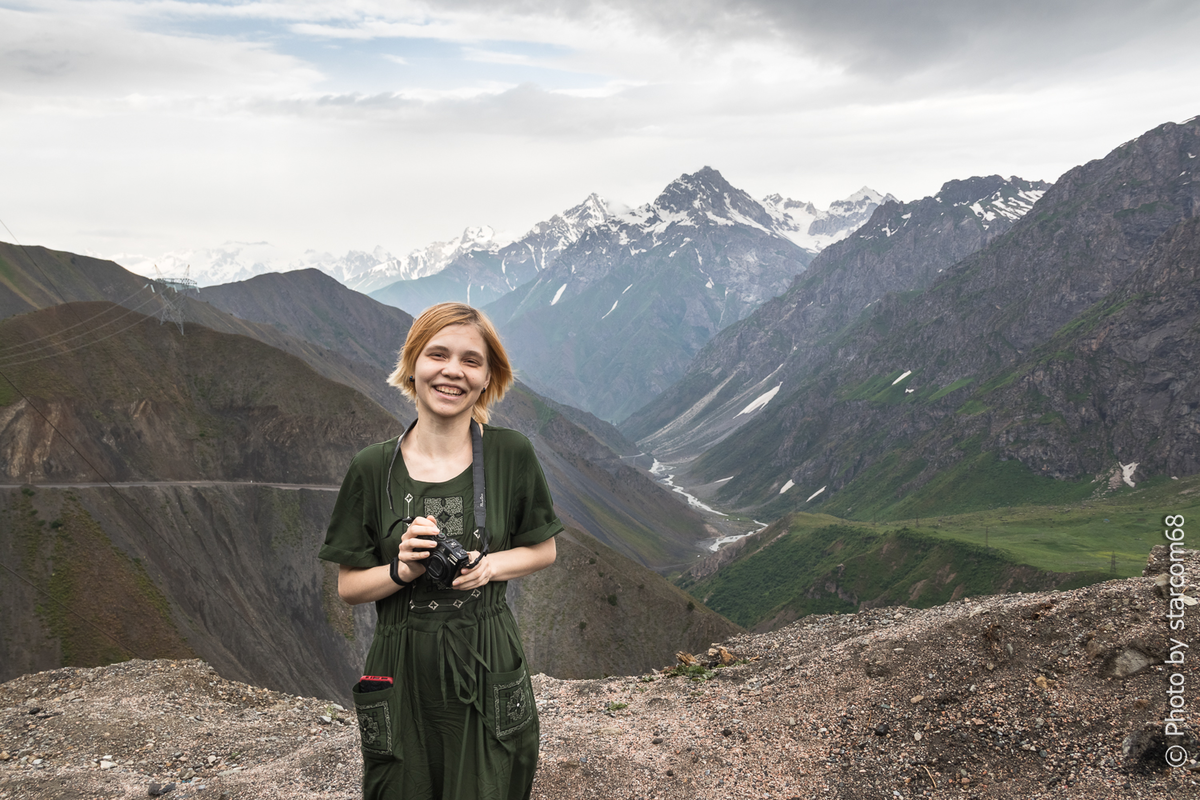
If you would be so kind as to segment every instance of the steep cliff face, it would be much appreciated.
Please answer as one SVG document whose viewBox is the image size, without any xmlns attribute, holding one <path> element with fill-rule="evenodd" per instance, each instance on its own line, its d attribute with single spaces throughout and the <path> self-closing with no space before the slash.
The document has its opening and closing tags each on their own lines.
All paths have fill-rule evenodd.
<svg viewBox="0 0 1200 800">
<path fill-rule="evenodd" d="M 248 484 L 195 486 L 161 485 L 117 488 L 33 488 L 0 490 L 0 515 L 20 528 L 7 528 L 0 541 L 5 564 L 17 565 L 23 579 L 0 582 L 6 613 L 3 671 L 6 678 L 29 671 L 64 666 L 92 666 L 134 658 L 202 656 L 225 674 L 285 691 L 306 691 L 322 697 L 342 697 L 361 667 L 373 622 L 368 606 L 352 610 L 336 597 L 336 569 L 315 559 L 333 503 L 333 492 L 276 489 Z"/>
<path fill-rule="evenodd" d="M 1103 471 L 1114 459 L 1121 464 L 1136 464 L 1140 475 L 1189 475 L 1200 471 L 1200 376 L 1196 364 L 1200 346 L 1200 328 L 1195 317 L 1200 305 L 1200 217 L 1194 217 L 1171 228 L 1161 236 L 1131 276 L 1104 299 L 1061 329 L 1006 379 L 1006 385 L 979 399 L 984 408 L 958 421 L 952 436 L 964 438 L 980 434 L 1002 454 L 1056 477 L 1069 478 Z"/>
</svg>

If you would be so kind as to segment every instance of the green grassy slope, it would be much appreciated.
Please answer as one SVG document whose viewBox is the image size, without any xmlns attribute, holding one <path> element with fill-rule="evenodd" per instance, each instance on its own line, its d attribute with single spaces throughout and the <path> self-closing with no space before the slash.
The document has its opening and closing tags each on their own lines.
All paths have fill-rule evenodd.
<svg viewBox="0 0 1200 800">
<path fill-rule="evenodd" d="M 1200 518 L 1200 475 L 1177 480 L 1161 479 L 1105 492 L 1092 485 L 1093 497 L 1047 504 L 1033 504 L 876 522 L 844 519 L 822 514 L 792 514 L 746 541 L 736 559 L 716 573 L 699 580 L 687 573 L 677 582 L 710 607 L 749 629 L 772 629 L 807 613 L 849 612 L 878 605 L 933 606 L 962 596 L 1077 586 L 1105 579 L 1140 575 L 1150 548 L 1163 542 L 1161 521 L 1168 513 Z"/>
</svg>

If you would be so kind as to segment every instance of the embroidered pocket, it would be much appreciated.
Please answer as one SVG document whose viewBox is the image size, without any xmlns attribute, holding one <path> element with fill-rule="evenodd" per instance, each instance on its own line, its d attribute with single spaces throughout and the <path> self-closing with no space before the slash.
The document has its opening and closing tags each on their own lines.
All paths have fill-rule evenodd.
<svg viewBox="0 0 1200 800">
<path fill-rule="evenodd" d="M 518 670 L 502 673 L 489 673 L 486 678 L 485 711 L 489 728 L 498 739 L 504 739 L 524 729 L 537 718 L 531 681 L 522 663 Z"/>
<path fill-rule="evenodd" d="M 360 685 L 356 684 L 352 691 L 359 726 L 362 751 L 374 755 L 391 757 L 393 752 L 392 712 L 389 704 L 396 689 L 392 687 L 379 690 L 366 692 L 360 690 Z"/>
</svg>

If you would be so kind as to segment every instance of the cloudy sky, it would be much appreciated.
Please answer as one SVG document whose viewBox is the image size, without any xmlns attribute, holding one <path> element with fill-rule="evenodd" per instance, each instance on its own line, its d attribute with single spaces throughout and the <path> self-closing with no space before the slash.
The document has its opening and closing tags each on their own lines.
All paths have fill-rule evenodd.
<svg viewBox="0 0 1200 800">
<path fill-rule="evenodd" d="M 1190 0 L 842 0 L 633 0 L 249 1 L 231 0 L 0 0 L 0 222 L 0 239 L 128 259 L 244 241 L 265 242 L 295 251 L 385 248 L 398 255 L 482 223 L 515 234 L 595 193 L 632 205 L 650 201 L 671 179 L 709 164 L 756 197 L 776 192 L 823 206 L 866 185 L 908 201 L 934 192 L 945 180 L 992 173 L 1050 180 L 1156 125 L 1200 115 L 1200 4 Z"/>
</svg>

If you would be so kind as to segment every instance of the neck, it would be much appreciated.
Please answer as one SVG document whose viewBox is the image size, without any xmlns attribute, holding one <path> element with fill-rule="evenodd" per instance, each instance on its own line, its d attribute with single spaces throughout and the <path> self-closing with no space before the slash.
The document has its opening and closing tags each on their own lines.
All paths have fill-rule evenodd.
<svg viewBox="0 0 1200 800">
<path fill-rule="evenodd" d="M 423 455 L 435 458 L 451 456 L 460 453 L 465 443 L 469 445 L 471 416 L 448 421 L 429 415 L 420 419 L 410 434 L 405 438 L 404 449 L 412 448 Z"/>
</svg>

